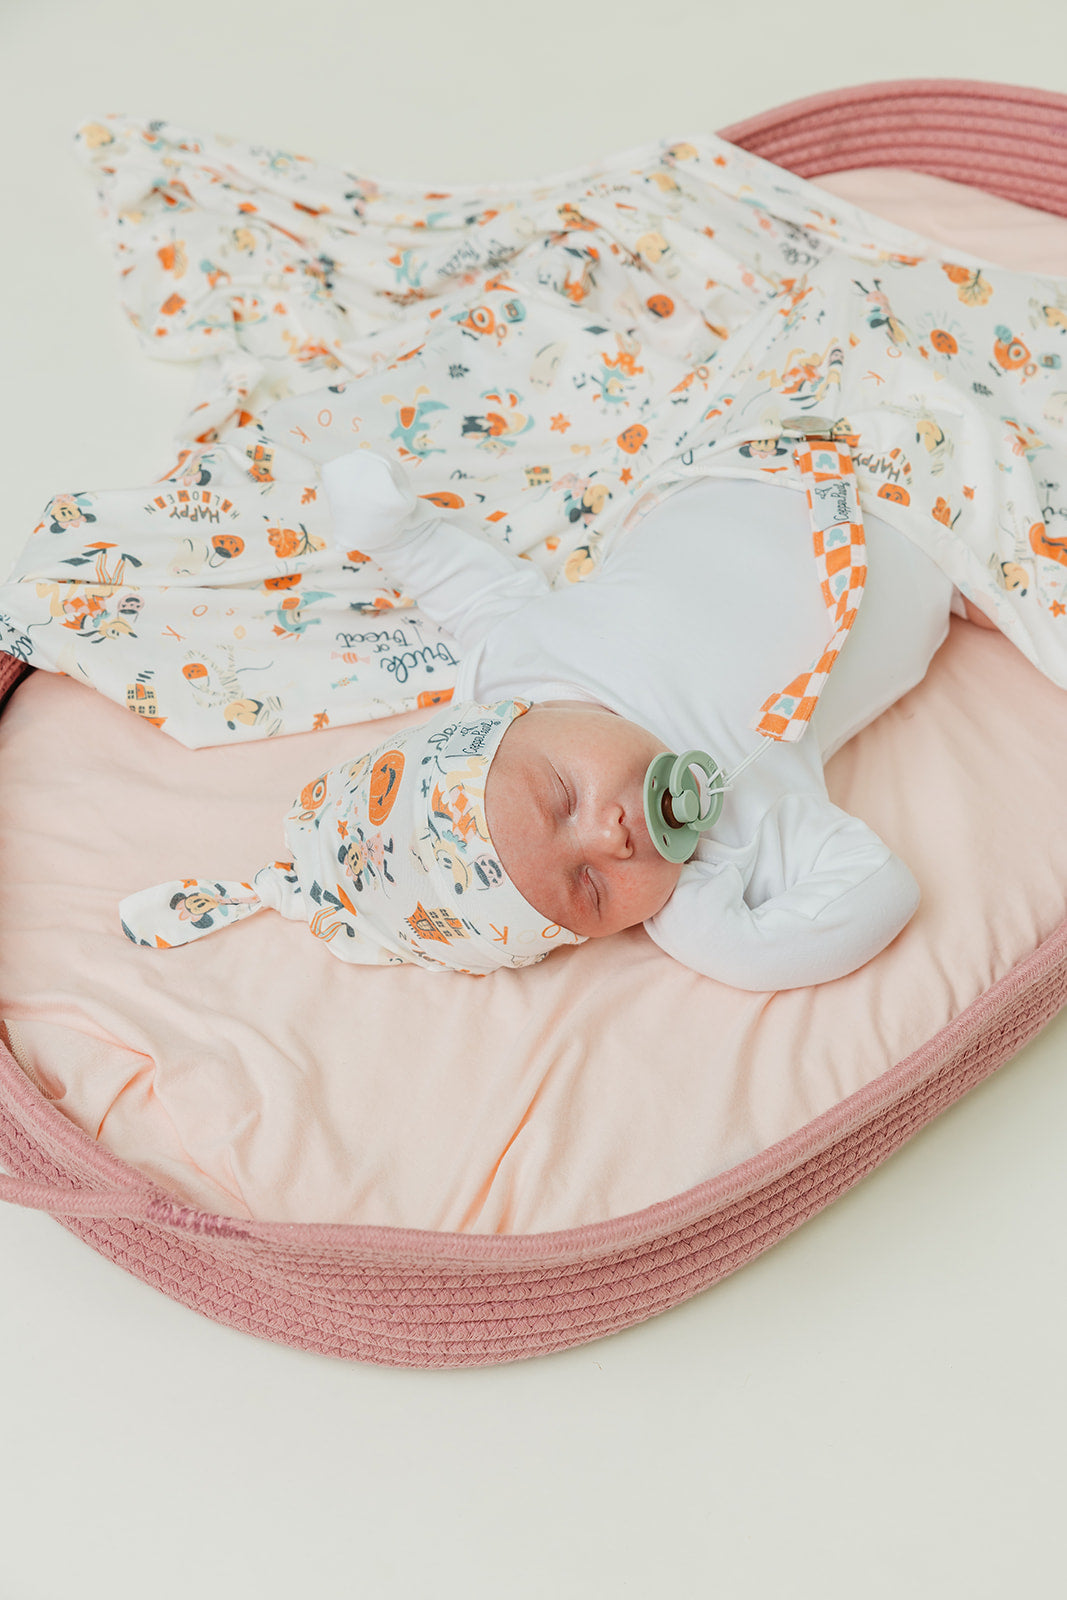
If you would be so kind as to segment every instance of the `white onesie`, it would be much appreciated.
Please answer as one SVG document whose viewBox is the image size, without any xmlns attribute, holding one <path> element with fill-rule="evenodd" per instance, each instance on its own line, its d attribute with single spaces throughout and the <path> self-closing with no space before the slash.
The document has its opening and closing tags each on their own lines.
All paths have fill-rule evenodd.
<svg viewBox="0 0 1067 1600">
<path fill-rule="evenodd" d="M 682 964 L 741 989 L 770 990 L 819 983 L 848 973 L 875 956 L 913 916 L 920 894 L 910 871 L 867 826 L 830 803 L 823 776 L 823 760 L 920 680 L 947 633 L 955 589 L 930 559 L 890 526 L 865 513 L 868 577 L 856 623 L 826 684 L 807 733 L 796 745 L 764 740 L 750 728 L 763 702 L 817 658 L 831 631 L 812 552 L 809 515 L 803 493 L 779 482 L 708 477 L 680 486 L 622 537 L 590 580 L 553 590 L 536 566 L 437 516 L 411 520 L 384 537 L 369 536 L 354 511 L 350 533 L 431 618 L 453 635 L 463 654 L 455 691 L 457 700 L 577 699 L 608 708 L 652 732 L 674 751 L 704 748 L 727 772 L 762 741 L 767 747 L 727 793 L 720 820 L 701 840 L 667 905 L 644 925 L 654 941 Z M 328 494 L 333 480 L 333 463 L 324 469 Z"/>
</svg>

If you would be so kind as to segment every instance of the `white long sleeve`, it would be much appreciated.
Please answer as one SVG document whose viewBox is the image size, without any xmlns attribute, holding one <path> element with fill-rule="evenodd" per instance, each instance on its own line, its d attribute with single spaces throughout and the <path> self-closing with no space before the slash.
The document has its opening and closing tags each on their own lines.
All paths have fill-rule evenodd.
<svg viewBox="0 0 1067 1600">
<path fill-rule="evenodd" d="M 748 849 L 729 850 L 714 846 L 687 865 L 672 896 L 660 913 L 644 925 L 660 948 L 691 969 L 740 989 L 767 991 L 802 987 L 839 978 L 864 965 L 893 940 L 918 909 L 919 889 L 910 871 L 865 824 L 815 796 L 790 796 L 766 815 L 758 837 Z M 789 887 L 751 907 L 745 901 L 746 890 L 761 867 L 757 857 L 781 851 Z"/>
<path fill-rule="evenodd" d="M 426 616 L 450 633 L 465 653 L 478 645 L 493 627 L 535 599 L 551 593 L 549 583 L 538 568 L 428 510 L 427 503 L 416 497 L 391 463 L 368 452 L 355 452 L 325 464 L 321 473 L 339 542 L 356 546 L 383 568 L 392 583 L 414 598 Z"/>
</svg>

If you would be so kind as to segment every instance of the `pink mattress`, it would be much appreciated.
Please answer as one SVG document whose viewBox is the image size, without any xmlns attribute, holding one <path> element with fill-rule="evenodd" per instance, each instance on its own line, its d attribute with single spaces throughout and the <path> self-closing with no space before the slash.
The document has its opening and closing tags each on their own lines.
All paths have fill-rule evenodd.
<svg viewBox="0 0 1067 1600">
<path fill-rule="evenodd" d="M 176 1277 L 145 1266 L 143 1275 L 230 1322 L 335 1353 L 440 1364 L 555 1348 L 649 1314 L 752 1254 L 878 1159 L 852 1140 L 849 1173 L 827 1177 L 822 1157 L 892 1098 L 914 1062 L 896 1141 L 984 1071 L 967 1041 L 995 1023 L 999 1060 L 1057 1006 L 1067 912 L 1067 845 L 1060 821 L 1067 766 L 1067 699 L 999 636 L 956 620 L 925 682 L 836 755 L 827 770 L 832 799 L 869 822 L 912 867 L 924 894 L 919 915 L 875 962 L 835 984 L 777 995 L 747 995 L 693 975 L 664 956 L 639 929 L 488 980 L 342 966 L 296 925 L 260 916 L 220 939 L 157 955 L 127 945 L 114 914 L 123 893 L 187 870 L 245 875 L 274 853 L 290 796 L 323 766 L 368 747 L 417 716 L 228 750 L 188 751 L 71 681 L 37 672 L 20 684 L 0 722 L 0 1014 L 26 1078 L 7 1085 L 23 1123 L 4 1122 L 0 1157 L 33 1179 L 88 1185 L 66 1208 L 42 1188 L 39 1203 L 135 1221 L 70 1224 L 131 1267 L 163 1229 Z M 885 169 L 839 173 L 825 188 L 937 239 L 1008 265 L 1067 273 L 1067 222 L 933 177 Z M 303 1287 L 247 1308 L 250 1284 L 301 1234 L 314 1235 L 319 1256 Z M 749 1196 L 776 1193 L 771 1222 L 739 1243 L 728 1221 Z M 219 1236 L 215 1287 L 192 1289 L 193 1233 Z M 374 1262 L 386 1263 L 363 1312 L 330 1318 L 342 1282 L 364 1284 Z M 577 1316 L 560 1289 L 584 1264 L 596 1280 Z M 436 1263 L 439 1270 L 415 1320 L 398 1308 Z M 717 1206 L 717 1245 L 691 1243 Z M 669 1233 L 671 1264 L 655 1290 L 633 1285 L 657 1277 Z M 939 1062 L 952 1063 L 954 1090 L 937 1089 Z M 508 1235 L 486 1256 L 474 1235 Z M 345 1229 L 287 1229 L 291 1223 L 348 1223 Z M 296 1299 L 309 1294 L 316 1313 L 292 1315 Z M 537 1316 L 518 1317 L 513 1303 L 537 1301 Z"/>
</svg>

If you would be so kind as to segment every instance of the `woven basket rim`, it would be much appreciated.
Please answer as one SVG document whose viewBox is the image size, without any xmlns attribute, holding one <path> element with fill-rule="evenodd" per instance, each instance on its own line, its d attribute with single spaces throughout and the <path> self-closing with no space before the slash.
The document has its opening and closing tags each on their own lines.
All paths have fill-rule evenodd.
<svg viewBox="0 0 1067 1600">
<path fill-rule="evenodd" d="M 732 143 L 740 143 L 771 128 L 828 112 L 845 115 L 852 106 L 868 104 L 892 115 L 895 107 L 924 108 L 931 99 L 955 101 L 954 116 L 958 119 L 959 101 L 980 104 L 992 103 L 1001 111 L 1006 103 L 1019 108 L 1029 106 L 1067 113 L 1067 93 L 985 79 L 928 78 L 909 78 L 871 81 L 798 98 L 719 129 L 718 136 Z M 997 138 L 996 129 L 990 129 L 990 135 Z"/>
</svg>

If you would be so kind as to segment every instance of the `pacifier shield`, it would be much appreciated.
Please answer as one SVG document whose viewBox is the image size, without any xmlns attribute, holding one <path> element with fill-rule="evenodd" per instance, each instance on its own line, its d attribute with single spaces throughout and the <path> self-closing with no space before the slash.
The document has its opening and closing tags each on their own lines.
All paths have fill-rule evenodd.
<svg viewBox="0 0 1067 1600">
<path fill-rule="evenodd" d="M 677 756 L 667 751 L 654 758 L 646 771 L 643 788 L 644 815 L 651 839 L 657 850 L 665 859 L 678 864 L 686 862 L 696 849 L 700 833 L 714 825 L 721 813 L 723 802 L 720 769 L 706 752 L 691 750 Z M 702 814 L 699 785 L 690 768 L 695 765 L 706 773 L 712 791 L 707 808 Z M 665 803 L 669 807 L 670 817 L 665 810 Z"/>
</svg>

